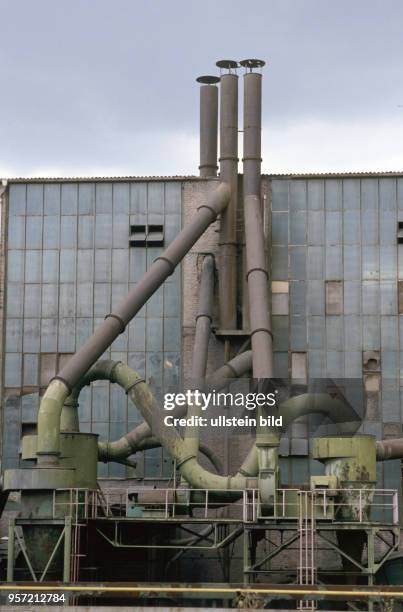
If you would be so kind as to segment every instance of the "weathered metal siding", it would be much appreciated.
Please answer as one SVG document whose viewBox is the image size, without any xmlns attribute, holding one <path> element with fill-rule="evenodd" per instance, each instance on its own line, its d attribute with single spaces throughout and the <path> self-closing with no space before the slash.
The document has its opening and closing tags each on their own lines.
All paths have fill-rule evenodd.
<svg viewBox="0 0 403 612">
<path fill-rule="evenodd" d="M 363 378 L 363 351 L 380 351 L 380 371 L 371 378 L 375 388 L 371 403 L 367 403 L 367 417 L 361 431 L 378 437 L 401 436 L 402 411 L 401 372 L 403 365 L 403 316 L 398 309 L 398 280 L 403 278 L 403 245 L 397 244 L 397 222 L 403 219 L 403 178 L 394 177 L 271 179 L 272 237 L 272 280 L 289 282 L 288 298 L 282 305 L 280 301 L 273 319 L 275 369 L 277 376 L 291 376 L 292 353 L 306 353 L 309 378 Z M 289 482 L 299 482 L 307 478 L 308 466 L 306 459 L 307 444 L 297 440 L 293 445 L 301 457 L 292 461 L 288 478 Z M 385 470 L 384 486 L 395 487 L 399 484 L 400 462 L 391 462 Z"/>
<path fill-rule="evenodd" d="M 60 364 L 79 348 L 91 334 L 94 328 L 139 279 L 147 268 L 160 253 L 163 247 L 129 247 L 130 224 L 165 224 L 165 245 L 177 234 L 181 226 L 182 185 L 180 181 L 136 182 L 17 183 L 9 186 L 6 293 L 7 297 L 4 378 L 4 394 L 3 467 L 7 468 L 17 464 L 21 426 L 36 419 L 40 388 L 44 388 Z M 174 383 L 179 376 L 181 311 L 180 303 L 180 270 L 177 270 L 115 342 L 106 356 L 126 362 L 149 380 L 159 395 L 167 384 Z M 82 391 L 80 405 L 81 430 L 99 433 L 101 439 L 117 439 L 139 420 L 135 407 L 129 404 L 124 393 L 102 381 Z M 139 465 L 139 472 L 151 477 L 167 473 L 168 466 L 158 448 L 145 454 L 145 466 Z M 100 475 L 125 476 L 125 467 L 115 464 L 100 465 Z"/>
</svg>

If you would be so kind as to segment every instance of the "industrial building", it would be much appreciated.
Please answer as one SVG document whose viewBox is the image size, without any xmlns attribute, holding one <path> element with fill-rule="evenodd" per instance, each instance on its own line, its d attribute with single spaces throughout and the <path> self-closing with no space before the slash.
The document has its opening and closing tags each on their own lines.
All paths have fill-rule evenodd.
<svg viewBox="0 0 403 612">
<path fill-rule="evenodd" d="M 244 80 L 243 172 L 238 174 L 238 63 L 220 61 L 221 78 L 200 77 L 200 176 L 32 179 L 4 180 L 1 195 L 1 354 L 3 513 L 3 581 L 63 581 L 71 584 L 128 581 L 150 585 L 149 595 L 140 595 L 142 604 L 176 605 L 179 594 L 150 588 L 161 583 L 246 585 L 218 593 L 180 594 L 182 602 L 195 597 L 199 605 L 241 605 L 249 596 L 250 607 L 276 606 L 275 597 L 291 598 L 290 608 L 314 609 L 313 592 L 321 584 L 368 586 L 387 583 L 386 568 L 399 550 L 402 439 L 403 295 L 403 172 L 314 175 L 260 175 L 261 61 L 243 61 Z M 199 438 L 181 434 L 191 454 L 173 454 L 174 436 L 167 442 L 153 411 L 166 394 L 198 381 L 218 380 L 220 368 L 223 380 L 246 376 L 251 389 L 257 380 L 274 380 L 292 399 L 283 398 L 288 427 L 283 432 L 219 430 L 200 431 L 201 465 L 238 478 L 236 486 L 198 485 L 185 468 L 198 456 Z M 257 449 L 257 471 L 238 470 L 251 447 Z M 290 585 L 287 593 L 260 593 L 254 604 L 251 596 L 267 585 Z M 352 406 L 354 425 L 343 429 L 335 415 Z M 115 451 L 127 432 L 135 431 L 131 452 Z M 184 252 L 167 255 L 167 249 L 179 234 Z M 110 568 L 88 549 L 88 543 L 105 558 L 114 558 Z M 292 597 L 294 585 L 304 585 L 311 594 Z M 128 294 L 138 301 L 131 311 L 122 305 Z M 145 280 L 157 267 L 161 266 L 161 279 Z M 183 233 L 205 217 L 190 239 Z M 218 105 L 220 109 L 220 149 L 217 154 Z M 302 407 L 291 402 L 299 396 L 309 398 Z M 136 438 L 146 419 L 151 430 Z M 103 338 L 96 350 L 93 338 Z M 245 359 L 239 372 L 235 361 Z M 313 411 L 317 420 L 304 418 Z"/>
</svg>

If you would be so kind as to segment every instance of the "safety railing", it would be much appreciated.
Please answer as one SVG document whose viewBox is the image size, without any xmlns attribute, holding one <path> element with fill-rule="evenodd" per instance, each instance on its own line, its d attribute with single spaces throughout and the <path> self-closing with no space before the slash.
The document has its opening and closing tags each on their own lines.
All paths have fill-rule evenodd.
<svg viewBox="0 0 403 612">
<path fill-rule="evenodd" d="M 76 521 L 94 518 L 104 518 L 123 517 L 147 519 L 157 518 L 162 519 L 183 518 L 185 513 L 196 519 L 205 520 L 219 519 L 224 506 L 228 509 L 227 518 L 249 523 L 272 518 L 283 520 L 299 520 L 301 511 L 299 498 L 304 489 L 278 489 L 275 502 L 263 503 L 258 489 L 253 489 L 226 491 L 214 489 L 163 488 L 129 487 L 130 488 L 82 489 L 56 489 L 53 493 L 53 518 L 69 516 Z M 368 487 L 362 488 L 315 489 L 311 492 L 315 518 L 319 519 L 355 523 L 362 523 L 370 521 L 394 525 L 398 525 L 398 491 L 390 489 L 374 489 Z"/>
</svg>

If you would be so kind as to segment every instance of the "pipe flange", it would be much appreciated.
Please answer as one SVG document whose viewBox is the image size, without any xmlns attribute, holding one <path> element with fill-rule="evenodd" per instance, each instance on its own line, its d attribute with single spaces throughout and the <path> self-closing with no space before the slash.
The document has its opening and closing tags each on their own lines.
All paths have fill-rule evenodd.
<svg viewBox="0 0 403 612">
<path fill-rule="evenodd" d="M 61 376 L 60 375 L 56 375 L 49 381 L 49 385 L 52 381 L 57 380 L 61 381 L 66 387 L 67 387 L 69 395 L 72 393 L 73 389 L 68 381 Z"/>
<path fill-rule="evenodd" d="M 263 272 L 266 276 L 268 279 L 268 273 L 266 269 L 262 267 L 256 267 L 249 269 L 246 274 L 246 279 L 248 282 L 248 278 L 251 273 L 257 271 Z"/>
<path fill-rule="evenodd" d="M 166 262 L 169 266 L 170 270 L 169 275 L 171 275 L 173 274 L 175 270 L 175 266 L 172 261 L 171 262 L 168 258 L 161 256 L 160 256 L 156 258 L 153 263 L 155 263 L 160 260 Z"/>
<path fill-rule="evenodd" d="M 222 161 L 234 161 L 238 162 L 239 161 L 239 157 L 235 156 L 223 156 L 219 158 L 220 163 Z"/>
<path fill-rule="evenodd" d="M 268 333 L 271 337 L 273 340 L 274 338 L 272 331 L 266 328 L 257 328 L 250 332 L 250 337 L 252 337 L 255 333 L 260 332 L 264 332 Z"/>
<path fill-rule="evenodd" d="M 218 215 L 219 214 L 213 207 L 208 205 L 209 204 L 203 204 L 198 207 L 197 206 L 197 211 L 199 211 L 203 208 L 206 208 L 213 213 L 215 219 Z"/>
<path fill-rule="evenodd" d="M 134 382 L 126 388 L 125 389 L 125 393 L 128 395 L 133 388 L 137 385 L 141 383 L 145 383 L 146 382 L 144 378 L 140 378 Z"/>
<path fill-rule="evenodd" d="M 187 456 L 179 462 L 178 460 L 176 464 L 176 465 L 178 469 L 182 466 L 187 462 L 192 459 L 197 459 L 196 455 L 192 454 Z"/>
<path fill-rule="evenodd" d="M 104 318 L 105 320 L 109 318 L 112 318 L 118 321 L 120 325 L 121 328 L 119 333 L 122 334 L 125 330 L 126 325 L 125 324 L 123 320 L 117 315 L 113 313 L 108 313 Z"/>
<path fill-rule="evenodd" d="M 195 320 L 196 322 L 199 318 L 204 317 L 208 319 L 209 319 L 210 322 L 212 322 L 212 317 L 208 314 L 202 313 L 200 313 L 195 316 Z"/>
<path fill-rule="evenodd" d="M 262 161 L 262 157 L 258 156 L 247 156 L 249 157 L 244 157 L 242 158 L 242 162 L 249 161 Z"/>
</svg>

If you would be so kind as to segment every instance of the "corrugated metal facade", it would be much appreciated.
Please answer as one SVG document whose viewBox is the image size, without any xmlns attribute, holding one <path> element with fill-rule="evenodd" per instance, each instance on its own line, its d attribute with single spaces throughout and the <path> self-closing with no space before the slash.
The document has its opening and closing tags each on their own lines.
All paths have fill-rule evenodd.
<svg viewBox="0 0 403 612">
<path fill-rule="evenodd" d="M 94 328 L 139 279 L 163 247 L 159 246 L 129 246 L 130 227 L 134 224 L 163 224 L 165 233 L 165 243 L 169 243 L 181 227 L 181 181 L 153 182 L 18 183 L 10 185 L 8 197 L 7 265 L 5 285 L 7 303 L 5 317 L 3 467 L 7 468 L 18 465 L 18 451 L 21 428 L 36 420 L 39 389 L 45 387 L 58 365 L 84 343 Z M 128 328 L 114 343 L 106 356 L 126 362 L 149 380 L 159 395 L 168 384 L 176 384 L 179 376 L 181 342 L 180 273 L 178 269 L 147 304 Z M 83 390 L 80 400 L 80 423 L 82 431 L 95 431 L 103 439 L 118 439 L 138 422 L 137 412 L 121 390 L 101 381 Z M 138 474 L 153 477 L 168 475 L 170 465 L 158 450 L 146 452 L 144 465 L 139 465 Z M 101 465 L 100 476 L 125 476 L 126 468 L 118 464 Z"/>
<path fill-rule="evenodd" d="M 367 399 L 367 417 L 361 431 L 380 438 L 401 435 L 403 406 L 400 383 L 403 360 L 403 316 L 398 310 L 399 281 L 403 279 L 403 244 L 398 244 L 398 222 L 403 220 L 403 177 L 386 175 L 355 177 L 266 177 L 271 209 L 271 275 L 273 282 L 273 319 L 275 376 L 287 378 L 306 367 L 309 378 L 367 378 L 363 362 L 368 351 L 379 355 L 379 368 L 370 374 L 372 387 Z M 161 251 L 161 247 L 128 247 L 131 224 L 164 224 L 166 245 L 181 228 L 182 180 L 139 181 L 18 182 L 10 184 L 8 196 L 7 267 L 5 286 L 7 302 L 5 323 L 3 467 L 17 465 L 21 426 L 36 419 L 39 387 L 44 387 L 59 363 L 82 344 L 98 322 L 141 276 L 146 268 Z M 159 393 L 179 379 L 181 346 L 181 299 L 187 300 L 186 287 L 182 293 L 179 269 L 147 304 L 108 353 L 115 359 L 121 359 L 145 375 Z M 101 382 L 83 391 L 80 406 L 81 429 L 99 433 L 102 439 L 116 439 L 134 425 L 138 417 L 121 392 Z M 300 484 L 307 481 L 309 472 L 321 471 L 317 462 L 308 463 L 308 439 L 295 427 L 293 444 L 282 443 L 283 454 L 293 453 L 293 459 L 283 459 L 282 484 Z M 159 450 L 148 452 L 138 474 L 154 477 L 169 473 Z M 379 466 L 381 482 L 386 488 L 400 486 L 400 461 Z M 120 465 L 101 466 L 100 476 L 123 476 L 130 473 Z"/>
<path fill-rule="evenodd" d="M 273 316 L 273 325 L 276 375 L 286 377 L 292 373 L 292 355 L 306 353 L 307 373 L 310 378 L 360 379 L 366 375 L 362 365 L 368 352 L 379 353 L 380 362 L 376 372 L 370 374 L 372 386 L 367 398 L 367 417 L 360 431 L 378 437 L 401 436 L 403 403 L 400 383 L 403 366 L 403 315 L 398 312 L 398 281 L 403 278 L 403 246 L 397 241 L 398 221 L 403 220 L 403 178 L 391 177 L 345 178 L 271 179 L 272 216 L 272 277 L 274 281 L 287 281 L 289 294 L 282 304 L 279 300 Z M 303 457 L 308 447 L 298 440 L 288 449 L 301 455 L 287 464 L 289 482 L 295 484 L 307 479 L 308 461 Z M 384 470 L 384 487 L 396 487 L 399 483 L 400 462 L 390 462 Z"/>
</svg>

